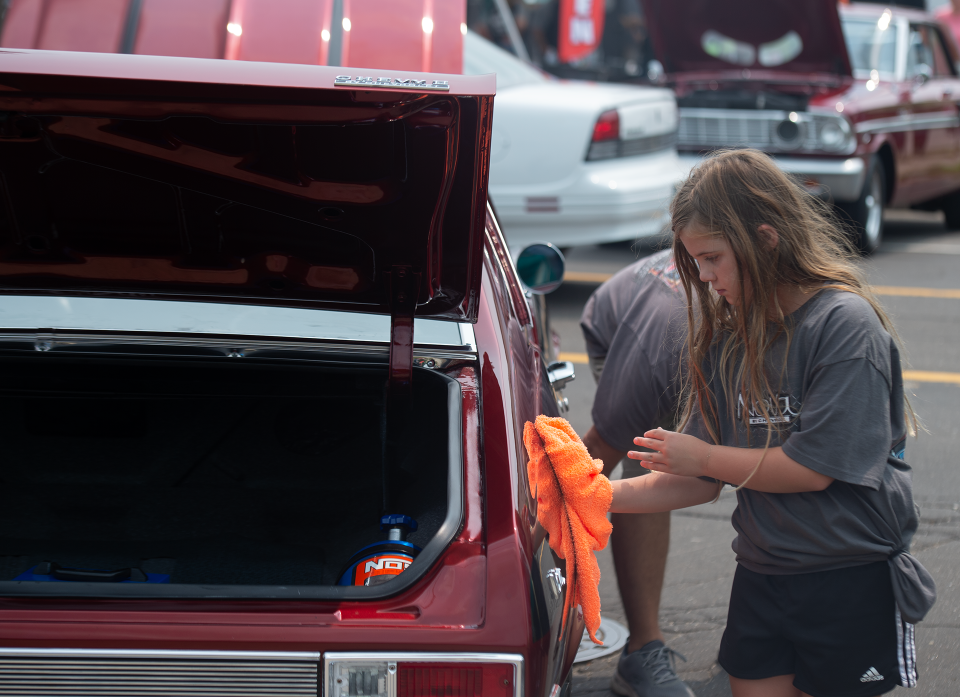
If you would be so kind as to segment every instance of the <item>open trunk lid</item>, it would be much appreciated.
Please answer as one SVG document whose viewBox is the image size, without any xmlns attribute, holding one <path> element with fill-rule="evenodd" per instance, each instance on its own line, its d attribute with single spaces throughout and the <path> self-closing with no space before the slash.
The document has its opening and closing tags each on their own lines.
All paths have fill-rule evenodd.
<svg viewBox="0 0 960 697">
<path fill-rule="evenodd" d="M 0 393 L 0 409 L 22 416 L 38 405 L 62 410 L 63 422 L 88 419 L 46 438 L 41 424 L 23 427 L 40 438 L 7 462 L 24 495 L 56 497 L 49 520 L 69 522 L 23 539 L 0 540 L 0 556 L 16 560 L 16 575 L 0 570 L 0 595 L 127 597 L 375 599 L 393 594 L 420 580 L 453 540 L 464 516 L 461 390 L 456 378 L 413 368 L 413 317 L 475 323 L 479 306 L 494 78 L 166 57 L 0 49 L 0 295 L 45 297 L 61 302 L 140 303 L 146 317 L 177 300 L 219 304 L 224 313 L 249 310 L 234 305 L 366 313 L 390 316 L 388 362 L 363 358 L 370 342 L 340 342 L 340 358 L 261 340 L 259 356 L 238 350 L 218 356 L 206 337 L 151 336 L 154 332 L 84 332 L 91 345 L 42 341 L 25 350 L 20 332 L 0 341 L 0 360 L 32 371 L 32 378 Z M 322 532 L 338 525 L 366 540 L 377 539 L 378 514 L 420 514 L 424 549 L 400 579 L 374 587 L 331 586 L 346 551 L 358 545 L 333 531 L 338 548 L 321 546 Z M 23 579 L 21 566 L 39 577 L 37 559 L 84 572 L 133 568 L 171 577 L 164 583 Z M 212 508 L 201 492 L 240 524 L 267 521 L 242 539 L 156 545 L 214 528 L 198 519 Z M 22 470 L 31 450 L 59 440 L 77 467 L 62 471 L 60 454 L 47 452 L 48 472 Z M 343 501 L 344 511 L 276 527 L 270 520 L 330 500 Z M 197 448 L 208 430 L 190 431 L 217 413 L 227 414 L 221 441 Z M 180 419 L 161 430 L 183 446 L 163 456 L 147 442 L 163 419 Z M 434 483 L 432 496 L 410 500 L 417 475 Z M 156 466 L 137 481 L 126 464 L 151 460 Z M 277 535 L 288 535 L 291 552 L 272 561 Z M 117 458 L 97 456 L 96 439 L 116 443 Z M 348 490 L 358 476 L 350 468 L 366 468 L 362 494 Z M 148 503 L 151 515 L 124 506 L 139 499 Z M 364 495 L 366 513 L 351 510 L 353 498 Z M 250 471 L 225 472 L 245 457 Z M 237 450 L 217 465 L 220 446 Z M 101 379 L 84 382 L 92 367 L 103 371 Z M 118 493 L 119 508 L 98 494 Z M 224 355 L 243 358 L 239 364 L 221 364 Z M 244 540 L 263 540 L 262 555 Z M 301 503 L 288 507 L 285 496 L 303 496 Z M 187 462 L 180 480 L 166 476 Z M 159 559 L 178 560 L 168 574 Z M 194 368 L 194 379 L 170 378 Z M 303 544 L 315 547 L 294 560 Z"/>
<path fill-rule="evenodd" d="M 475 322 L 478 308 L 482 236 L 486 199 L 494 76 L 477 77 L 179 58 L 2 49 L 0 53 L 0 293 L 156 298 L 333 309 Z"/>
<path fill-rule="evenodd" d="M 644 0 L 649 29 L 657 57 L 663 62 L 666 73 L 672 81 L 683 81 L 709 72 L 724 77 L 733 73 L 759 81 L 765 77 L 814 76 L 816 81 L 833 81 L 852 74 L 835 0 L 808 0 L 801 2 L 786 0 L 736 0 L 720 3 L 709 0 Z"/>
</svg>

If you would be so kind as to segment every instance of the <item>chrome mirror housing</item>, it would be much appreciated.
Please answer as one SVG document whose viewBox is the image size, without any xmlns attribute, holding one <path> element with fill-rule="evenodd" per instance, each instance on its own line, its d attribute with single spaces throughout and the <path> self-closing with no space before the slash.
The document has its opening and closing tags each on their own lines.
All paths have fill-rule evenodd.
<svg viewBox="0 0 960 697">
<path fill-rule="evenodd" d="M 557 361 L 551 363 L 547 368 L 548 378 L 554 389 L 559 390 L 563 389 L 567 384 L 575 379 L 575 368 L 573 363 L 569 361 Z"/>
</svg>

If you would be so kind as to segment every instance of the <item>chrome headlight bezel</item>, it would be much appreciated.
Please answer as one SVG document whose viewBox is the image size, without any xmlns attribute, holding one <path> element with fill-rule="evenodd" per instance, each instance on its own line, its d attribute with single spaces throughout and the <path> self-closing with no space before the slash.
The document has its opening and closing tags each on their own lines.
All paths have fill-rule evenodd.
<svg viewBox="0 0 960 697">
<path fill-rule="evenodd" d="M 856 149 L 856 140 L 854 131 L 849 122 L 845 117 L 838 114 L 813 114 L 816 124 L 816 138 L 819 148 L 827 152 L 849 154 Z M 831 143 L 824 136 L 824 130 L 836 131 L 839 136 L 835 142 Z"/>
</svg>

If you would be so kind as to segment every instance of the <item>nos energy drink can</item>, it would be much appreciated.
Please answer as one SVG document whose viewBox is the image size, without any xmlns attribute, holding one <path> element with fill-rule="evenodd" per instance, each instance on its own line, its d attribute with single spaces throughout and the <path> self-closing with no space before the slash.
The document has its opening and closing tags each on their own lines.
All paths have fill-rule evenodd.
<svg viewBox="0 0 960 697">
<path fill-rule="evenodd" d="M 417 529 L 417 522 L 408 516 L 394 514 L 381 517 L 381 530 L 388 532 L 388 539 L 365 546 L 353 555 L 340 575 L 338 586 L 371 586 L 387 582 L 405 570 L 422 549 L 404 540 L 406 534 Z"/>
</svg>

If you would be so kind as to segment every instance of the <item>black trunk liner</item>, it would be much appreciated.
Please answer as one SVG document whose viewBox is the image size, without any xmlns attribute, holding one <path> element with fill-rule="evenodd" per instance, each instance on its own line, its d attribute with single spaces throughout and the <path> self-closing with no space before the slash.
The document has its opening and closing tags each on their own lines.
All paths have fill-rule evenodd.
<svg viewBox="0 0 960 697">
<path fill-rule="evenodd" d="M 355 371 L 188 362 L 50 360 L 53 356 L 3 363 L 0 392 L 0 581 L 8 581 L 43 560 L 70 567 L 108 569 L 136 566 L 150 573 L 170 574 L 170 583 L 222 585 L 332 585 L 344 561 L 361 547 L 384 538 L 379 528 L 381 497 L 381 401 L 384 371 L 359 368 Z M 415 382 L 414 411 L 402 475 L 401 512 L 415 517 L 421 526 L 409 539 L 422 547 L 438 531 L 446 513 L 447 472 L 446 385 L 428 375 Z"/>
</svg>

